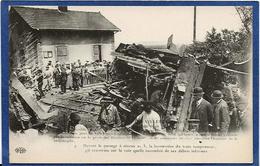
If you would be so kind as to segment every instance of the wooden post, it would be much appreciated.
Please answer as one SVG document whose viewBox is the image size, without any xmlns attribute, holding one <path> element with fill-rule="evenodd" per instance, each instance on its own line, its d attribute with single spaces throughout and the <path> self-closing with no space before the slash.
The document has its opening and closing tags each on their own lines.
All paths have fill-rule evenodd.
<svg viewBox="0 0 260 166">
<path fill-rule="evenodd" d="M 149 71 L 147 66 L 146 71 L 146 76 L 145 83 L 146 87 L 145 85 L 146 95 L 146 100 L 149 101 L 149 96 L 148 85 Z"/>
<path fill-rule="evenodd" d="M 183 131 L 188 128 L 188 124 L 187 119 L 188 121 L 191 111 L 191 107 L 193 98 L 192 95 L 193 88 L 201 85 L 201 84 L 206 66 L 206 64 L 204 63 L 202 64 L 194 64 L 193 68 L 190 75 L 190 81 L 185 93 L 183 103 L 182 111 L 180 112 L 178 125 L 177 126 L 177 130 L 179 131 Z"/>
<path fill-rule="evenodd" d="M 193 26 L 193 42 L 197 41 L 196 40 L 196 6 L 194 6 L 194 13 Z"/>
</svg>

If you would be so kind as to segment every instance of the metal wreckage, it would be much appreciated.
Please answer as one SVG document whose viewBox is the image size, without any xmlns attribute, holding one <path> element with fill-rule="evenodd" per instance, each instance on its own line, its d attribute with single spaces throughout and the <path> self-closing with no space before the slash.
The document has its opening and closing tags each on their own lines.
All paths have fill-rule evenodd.
<svg viewBox="0 0 260 166">
<path fill-rule="evenodd" d="M 192 91 L 194 87 L 201 86 L 204 88 L 205 94 L 204 98 L 209 99 L 210 94 L 221 80 L 212 77 L 216 74 L 222 78 L 229 73 L 234 73 L 248 78 L 248 74 L 244 72 L 210 64 L 205 59 L 197 58 L 188 54 L 180 55 L 171 44 L 166 48 L 156 48 L 133 44 L 125 44 L 121 43 L 112 55 L 114 56 L 114 60 L 108 72 L 113 81 L 107 81 L 101 78 L 102 83 L 87 86 L 80 91 L 58 95 L 52 94 L 47 96 L 39 101 L 36 101 L 20 81 L 15 76 L 11 75 L 10 102 L 10 129 L 15 132 L 32 128 L 36 129 L 42 133 L 47 133 L 57 137 L 58 134 L 68 132 L 69 113 L 76 112 L 81 116 L 81 124 L 85 125 L 91 134 L 105 133 L 101 129 L 98 123 L 98 118 L 101 107 L 100 101 L 103 97 L 108 96 L 112 98 L 116 107 L 118 108 L 121 120 L 121 128 L 106 132 L 123 135 L 131 135 L 131 133 L 143 135 L 133 129 L 127 130 L 124 126 L 129 124 L 141 113 L 137 106 L 138 98 L 143 98 L 143 100 L 150 101 L 154 109 L 160 116 L 163 130 L 168 134 L 172 134 L 178 132 L 189 131 L 188 122 L 191 111 L 192 97 Z M 233 96 L 231 102 L 235 102 Z"/>
</svg>

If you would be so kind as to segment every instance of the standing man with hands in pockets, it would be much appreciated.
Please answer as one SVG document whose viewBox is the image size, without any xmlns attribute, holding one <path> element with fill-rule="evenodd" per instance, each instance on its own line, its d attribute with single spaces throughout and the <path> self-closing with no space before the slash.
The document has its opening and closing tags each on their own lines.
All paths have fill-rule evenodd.
<svg viewBox="0 0 260 166">
<path fill-rule="evenodd" d="M 209 130 L 212 125 L 213 117 L 212 105 L 206 100 L 203 97 L 204 93 L 202 88 L 200 87 L 195 87 L 193 91 L 193 97 L 192 108 L 191 112 L 190 119 L 195 119 L 199 120 L 198 133 L 199 131 L 200 135 L 205 135 L 211 130 Z"/>
<path fill-rule="evenodd" d="M 219 90 L 215 90 L 211 95 L 211 96 L 213 100 L 214 105 L 214 128 L 215 132 L 216 132 L 220 135 L 226 135 L 228 131 L 230 122 L 230 118 L 229 114 L 228 107 L 227 103 L 222 99 L 223 97 L 223 95 L 221 91 Z"/>
</svg>

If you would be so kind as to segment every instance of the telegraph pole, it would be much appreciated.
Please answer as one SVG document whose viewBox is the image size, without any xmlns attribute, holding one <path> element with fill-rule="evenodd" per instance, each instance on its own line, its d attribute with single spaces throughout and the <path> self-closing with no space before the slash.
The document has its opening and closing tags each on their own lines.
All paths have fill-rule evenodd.
<svg viewBox="0 0 260 166">
<path fill-rule="evenodd" d="M 194 6 L 194 13 L 193 26 L 193 42 L 197 41 L 196 40 L 196 6 Z"/>
</svg>

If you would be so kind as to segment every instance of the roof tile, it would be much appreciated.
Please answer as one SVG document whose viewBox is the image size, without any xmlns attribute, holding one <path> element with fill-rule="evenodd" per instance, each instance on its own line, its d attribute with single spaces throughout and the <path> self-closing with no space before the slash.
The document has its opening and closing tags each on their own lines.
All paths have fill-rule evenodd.
<svg viewBox="0 0 260 166">
<path fill-rule="evenodd" d="M 76 11 L 72 11 L 68 10 L 67 12 L 62 12 L 58 10 L 52 9 L 31 8 L 27 7 L 13 7 L 24 20 L 34 29 L 54 29 L 81 30 L 98 30 L 115 31 L 119 31 L 121 30 L 117 27 L 107 19 L 99 12 L 90 12 Z"/>
</svg>

